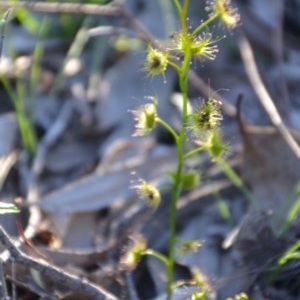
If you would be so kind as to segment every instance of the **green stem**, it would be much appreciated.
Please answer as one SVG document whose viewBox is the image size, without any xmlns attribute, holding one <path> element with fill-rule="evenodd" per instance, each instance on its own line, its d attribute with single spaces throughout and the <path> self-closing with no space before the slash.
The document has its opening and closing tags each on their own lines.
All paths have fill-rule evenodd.
<svg viewBox="0 0 300 300">
<path fill-rule="evenodd" d="M 182 152 L 182 148 L 180 145 L 181 143 L 177 145 L 178 158 L 178 162 L 174 185 L 172 190 L 172 194 L 170 212 L 170 226 L 169 249 L 169 263 L 167 266 L 167 299 L 169 300 L 171 299 L 174 268 L 175 258 L 175 253 L 176 231 L 176 219 L 177 201 L 180 195 L 181 189 L 181 177 L 183 165 Z"/>
<path fill-rule="evenodd" d="M 175 141 L 178 140 L 179 135 L 178 137 L 178 135 L 168 123 L 163 120 L 159 118 L 157 118 L 157 122 L 164 126 L 172 135 L 174 137 Z"/>
<path fill-rule="evenodd" d="M 190 151 L 184 155 L 184 159 L 186 159 L 191 156 L 192 156 L 197 153 L 206 149 L 205 147 L 199 147 Z"/>
<path fill-rule="evenodd" d="M 169 262 L 168 258 L 162 254 L 152 249 L 148 249 L 144 251 L 143 254 L 144 255 L 152 256 L 156 258 L 162 262 L 166 267 L 168 266 Z"/>
<path fill-rule="evenodd" d="M 173 0 L 176 8 L 178 12 L 179 16 L 181 13 L 182 9 L 180 4 L 178 0 Z"/>
<path fill-rule="evenodd" d="M 189 2 L 189 0 L 184 0 L 184 5 L 183 3 L 182 9 L 180 13 L 181 26 L 183 35 L 186 36 L 188 36 L 188 30 L 186 22 L 187 13 Z"/>
<path fill-rule="evenodd" d="M 192 33 L 192 36 L 196 35 L 198 32 L 205 28 L 212 22 L 219 17 L 219 14 L 215 14 L 212 16 L 204 22 L 203 22 L 195 29 L 194 30 Z"/>
<path fill-rule="evenodd" d="M 170 223 L 169 253 L 169 263 L 167 266 L 167 299 L 170 300 L 172 295 L 172 288 L 174 272 L 175 254 L 176 232 L 176 221 L 177 201 L 179 198 L 182 188 L 182 173 L 183 169 L 184 157 L 183 151 L 186 132 L 186 127 L 188 119 L 188 72 L 191 59 L 191 48 L 189 43 L 186 48 L 184 59 L 179 74 L 179 83 L 183 98 L 182 123 L 182 127 L 180 131 L 179 135 L 176 141 L 177 147 L 177 168 L 173 187 L 171 196 L 170 217 L 169 223 Z M 189 35 L 188 34 L 185 22 L 187 9 L 188 1 L 189 0 L 185 0 L 182 12 L 180 16 L 182 21 L 184 20 L 184 26 L 182 23 L 183 34 Z"/>
<path fill-rule="evenodd" d="M 171 66 L 179 73 L 181 69 L 180 68 L 177 64 L 170 60 L 169 60 L 168 64 Z"/>
</svg>

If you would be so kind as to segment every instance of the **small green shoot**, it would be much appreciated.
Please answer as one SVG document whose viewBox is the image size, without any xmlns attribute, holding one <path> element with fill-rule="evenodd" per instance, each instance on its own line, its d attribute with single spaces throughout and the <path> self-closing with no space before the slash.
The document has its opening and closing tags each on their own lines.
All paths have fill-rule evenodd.
<svg viewBox="0 0 300 300">
<path fill-rule="evenodd" d="M 293 203 L 289 211 L 286 219 L 281 231 L 280 232 L 279 236 L 281 237 L 284 236 L 290 226 L 290 225 L 295 218 L 298 213 L 300 209 L 300 182 L 298 182 L 295 187 L 291 196 L 291 198 L 293 201 Z M 288 201 L 289 203 L 291 202 L 289 201 Z"/>
<path fill-rule="evenodd" d="M 21 211 L 13 204 L 2 202 L 0 202 L 0 214 L 7 214 L 14 213 L 18 213 Z"/>
<path fill-rule="evenodd" d="M 36 86 L 37 88 L 40 72 L 40 62 L 43 55 L 43 46 L 41 40 L 39 40 L 35 47 L 33 55 L 33 61 L 30 73 L 30 82 L 28 87 L 21 75 L 17 80 L 15 88 L 5 75 L 1 74 L 0 78 L 11 100 L 15 110 L 23 144 L 29 155 L 30 161 L 34 157 L 37 147 L 37 139 L 35 129 L 32 120 L 33 113 L 35 104 L 34 101 L 36 94 Z M 39 36 L 41 37 L 45 35 L 49 27 L 49 22 L 48 18 L 45 18 L 39 25 Z M 2 26 L 1 28 L 2 36 L 1 43 L 3 43 L 5 27 L 9 19 L 8 15 L 12 14 L 10 9 L 4 16 L 1 22 Z M 25 107 L 25 98 L 29 98 L 32 99 L 29 107 Z"/>
<path fill-rule="evenodd" d="M 274 270 L 270 275 L 268 279 L 268 282 L 271 283 L 275 281 L 280 275 L 281 271 L 283 271 L 285 266 L 289 263 L 290 260 L 300 259 L 300 250 L 299 252 L 300 246 L 300 241 L 298 240 L 290 247 L 288 249 L 277 261 L 277 263 Z M 294 265 L 292 265 L 290 270 L 288 271 L 291 272 L 292 266 Z"/>
</svg>

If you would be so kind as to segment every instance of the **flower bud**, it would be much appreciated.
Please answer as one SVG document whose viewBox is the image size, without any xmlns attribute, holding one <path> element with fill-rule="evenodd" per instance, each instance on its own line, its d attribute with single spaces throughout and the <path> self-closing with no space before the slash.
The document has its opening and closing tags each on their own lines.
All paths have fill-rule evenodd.
<svg viewBox="0 0 300 300">
<path fill-rule="evenodd" d="M 217 159 L 224 155 L 225 151 L 227 150 L 227 146 L 224 144 L 223 144 L 219 133 L 218 130 L 213 130 L 209 135 L 206 142 L 205 143 L 205 147 L 208 152 L 212 158 L 213 159 Z"/>
<path fill-rule="evenodd" d="M 219 126 L 222 119 L 222 115 L 220 110 L 221 106 L 219 102 L 211 98 L 209 98 L 207 102 L 204 103 L 198 108 L 190 115 L 191 124 L 190 126 L 193 133 L 196 138 L 198 138 L 202 136 L 204 131 L 210 131 L 214 130 Z"/>
<path fill-rule="evenodd" d="M 185 240 L 181 242 L 180 243 L 178 249 L 179 253 L 183 255 L 189 253 L 193 252 L 197 252 L 200 246 L 201 246 L 201 242 L 198 240 Z"/>
<path fill-rule="evenodd" d="M 240 17 L 236 9 L 231 6 L 230 0 L 214 0 L 208 3 L 210 4 L 205 9 L 210 12 L 210 16 L 213 15 L 217 15 L 222 22 L 230 29 L 231 29 L 235 28 L 238 24 L 240 20 Z"/>
<path fill-rule="evenodd" d="M 151 44 L 148 48 L 148 53 L 144 64 L 145 68 L 144 68 L 147 73 L 151 76 L 162 74 L 165 72 L 168 64 L 168 58 L 169 54 L 156 49 L 152 48 Z"/>
<path fill-rule="evenodd" d="M 199 172 L 198 172 L 194 170 L 190 170 L 192 171 L 183 172 L 181 175 L 181 185 L 183 190 L 189 190 L 194 188 L 199 185 L 200 181 L 200 177 Z M 174 183 L 176 176 L 176 172 L 172 171 L 170 171 L 169 174 L 171 178 L 171 179 Z"/>
<path fill-rule="evenodd" d="M 139 234 L 133 237 L 132 240 L 132 245 L 131 245 L 126 249 L 124 254 L 121 258 L 121 266 L 125 269 L 129 271 L 130 271 L 134 270 L 144 255 L 147 248 L 147 246 L 145 238 L 140 234 Z"/>
<path fill-rule="evenodd" d="M 155 187 L 144 180 L 142 179 L 140 179 L 140 184 L 132 187 L 136 189 L 138 195 L 141 199 L 145 201 L 148 206 L 155 208 L 159 205 L 161 200 L 161 196 L 159 190 Z"/>
<path fill-rule="evenodd" d="M 183 54 L 187 53 L 186 52 L 187 47 L 190 47 L 192 55 L 200 58 L 204 58 L 212 60 L 216 58 L 216 54 L 218 51 L 217 45 L 214 45 L 217 41 L 212 38 L 212 34 L 207 32 L 204 33 L 199 35 L 187 35 L 187 36 L 180 33 L 176 35 L 175 34 L 175 39 L 174 43 L 176 44 L 176 49 L 177 49 Z"/>
<path fill-rule="evenodd" d="M 134 116 L 135 124 L 135 129 L 136 129 L 133 135 L 134 136 L 143 136 L 151 132 L 154 128 L 156 124 L 157 114 L 157 100 L 154 98 L 150 98 L 148 99 L 153 100 L 153 103 L 148 103 L 139 107 L 136 111 L 131 111 Z"/>
</svg>

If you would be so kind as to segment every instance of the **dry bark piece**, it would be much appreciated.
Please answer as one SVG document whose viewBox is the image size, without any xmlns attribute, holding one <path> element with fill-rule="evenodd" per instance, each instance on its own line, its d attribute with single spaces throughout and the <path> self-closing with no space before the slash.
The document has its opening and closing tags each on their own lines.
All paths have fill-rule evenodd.
<svg viewBox="0 0 300 300">
<path fill-rule="evenodd" d="M 255 211 L 247 214 L 243 220 L 239 228 L 234 245 L 239 251 L 245 264 L 253 275 L 252 281 L 249 282 L 249 289 L 256 281 L 262 288 L 264 293 L 267 293 L 267 289 L 278 289 L 278 291 L 286 292 L 291 297 L 296 294 L 299 295 L 299 283 L 300 265 L 299 260 L 296 259 L 290 260 L 285 264 L 279 268 L 276 261 L 293 245 L 287 240 L 277 238 L 271 227 L 271 221 L 272 215 L 264 211 Z"/>
<path fill-rule="evenodd" d="M 234 245 L 240 252 L 244 261 L 250 269 L 259 270 L 265 266 L 276 257 L 280 254 L 283 253 L 284 249 L 280 242 L 276 237 L 271 227 L 271 215 L 264 211 L 256 211 L 247 214 L 239 227 L 237 235 L 235 241 Z"/>
<path fill-rule="evenodd" d="M 11 113 L 5 113 L 7 114 L 2 114 L 0 117 L 0 137 L 1 141 L 0 146 L 0 157 L 7 155 L 14 149 L 17 139 L 18 129 L 18 125 L 17 120 L 15 114 Z"/>
<path fill-rule="evenodd" d="M 0 225 L 0 241 L 10 254 L 5 259 L 5 262 L 12 261 L 28 267 L 33 270 L 35 274 L 39 274 L 48 278 L 54 282 L 58 284 L 62 284 L 70 290 L 72 290 L 84 293 L 88 296 L 93 297 L 100 300 L 117 300 L 118 298 L 113 295 L 105 290 L 100 286 L 95 285 L 91 283 L 86 280 L 70 274 L 61 269 L 58 268 L 41 259 L 34 258 L 22 252 L 15 244 L 10 238 L 3 228 Z M 3 255 L 2 258 L 4 259 Z"/>
</svg>

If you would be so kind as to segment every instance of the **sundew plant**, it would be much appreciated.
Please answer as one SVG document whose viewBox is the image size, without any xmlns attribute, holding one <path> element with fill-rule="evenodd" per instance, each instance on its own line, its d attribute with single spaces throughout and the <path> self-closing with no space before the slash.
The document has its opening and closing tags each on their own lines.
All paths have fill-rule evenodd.
<svg viewBox="0 0 300 300">
<path fill-rule="evenodd" d="M 218 51 L 217 42 L 209 28 L 216 19 L 230 30 L 237 26 L 239 22 L 239 16 L 236 9 L 232 7 L 229 0 L 217 0 L 209 1 L 206 6 L 207 19 L 192 29 L 187 22 L 188 15 L 189 0 L 173 0 L 180 23 L 180 29 L 173 35 L 169 49 L 156 48 L 152 45 L 148 45 L 148 51 L 144 64 L 144 69 L 150 77 L 161 75 L 163 81 L 167 67 L 173 67 L 178 74 L 180 90 L 182 94 L 182 118 L 181 128 L 177 131 L 157 114 L 157 106 L 159 102 L 159 97 L 147 97 L 144 104 L 132 112 L 135 122 L 135 131 L 134 136 L 143 136 L 149 134 L 158 125 L 165 127 L 174 138 L 177 149 L 177 168 L 170 173 L 171 183 L 171 197 L 169 223 L 170 234 L 168 252 L 167 256 L 147 248 L 145 241 L 141 238 L 137 239 L 123 257 L 123 262 L 132 270 L 144 255 L 151 255 L 156 257 L 165 264 L 167 275 L 167 300 L 171 299 L 173 291 L 176 286 L 174 282 L 174 270 L 176 235 L 176 205 L 182 190 L 193 188 L 199 184 L 199 174 L 193 170 L 186 170 L 185 163 L 188 158 L 205 150 L 215 162 L 224 155 L 226 148 L 221 139 L 219 129 L 222 118 L 220 110 L 221 104 L 210 96 L 196 106 L 190 114 L 188 110 L 188 97 L 189 71 L 192 61 L 196 58 L 212 60 L 216 57 Z M 160 191 L 145 180 L 141 179 L 134 187 L 141 198 L 151 207 L 157 207 L 161 200 Z M 195 280 L 194 284 L 199 287 L 199 291 L 193 292 L 190 299 L 206 299 L 207 293 L 200 280 Z M 195 147 L 191 150 L 186 150 L 185 144 L 188 138 L 193 140 Z M 189 245 L 196 245 L 192 240 Z M 195 247 L 191 247 L 193 251 Z"/>
</svg>

